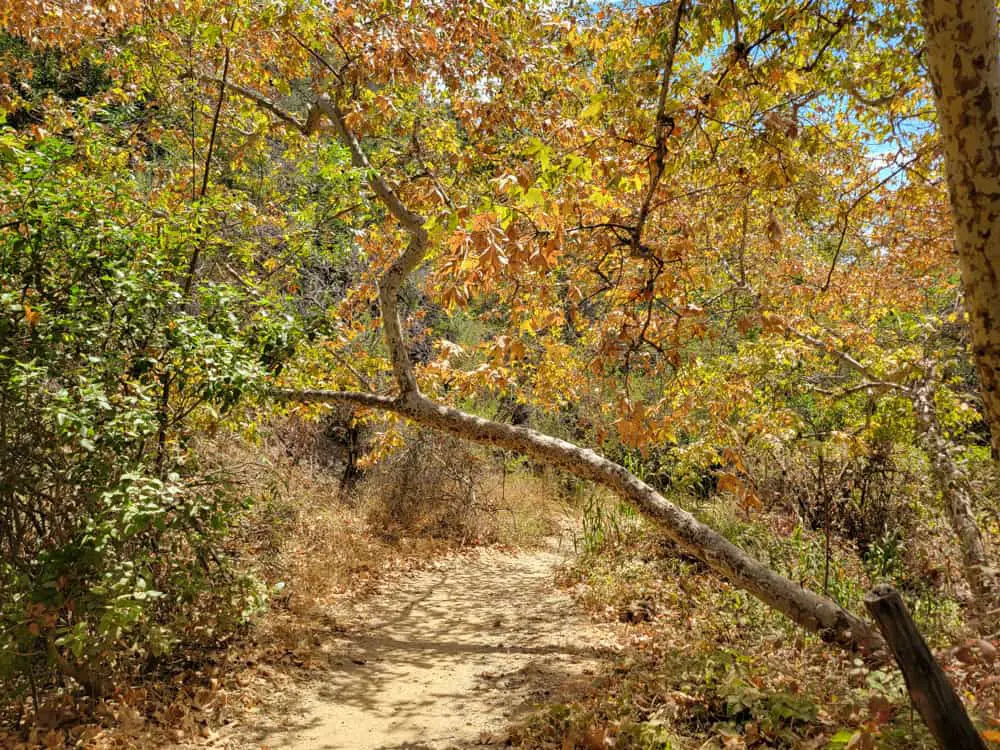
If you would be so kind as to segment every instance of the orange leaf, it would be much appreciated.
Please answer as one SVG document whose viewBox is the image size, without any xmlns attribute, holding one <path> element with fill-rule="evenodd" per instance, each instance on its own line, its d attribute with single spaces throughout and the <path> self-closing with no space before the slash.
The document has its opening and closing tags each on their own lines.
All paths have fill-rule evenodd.
<svg viewBox="0 0 1000 750">
<path fill-rule="evenodd" d="M 746 486 L 738 477 L 731 473 L 722 473 L 719 477 L 717 485 L 717 491 L 722 492 L 729 491 L 740 498 L 746 490 Z"/>
<path fill-rule="evenodd" d="M 30 327 L 34 328 L 39 322 L 41 317 L 41 313 L 31 307 L 28 303 L 24 303 L 23 307 L 26 321 Z"/>
</svg>

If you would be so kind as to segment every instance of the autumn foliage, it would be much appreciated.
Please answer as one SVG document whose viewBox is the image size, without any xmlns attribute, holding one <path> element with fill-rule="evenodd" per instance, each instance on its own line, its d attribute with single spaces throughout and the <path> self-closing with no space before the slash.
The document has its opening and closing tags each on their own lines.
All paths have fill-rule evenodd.
<svg viewBox="0 0 1000 750">
<path fill-rule="evenodd" d="M 782 515 L 827 542 L 850 549 L 870 572 L 927 597 L 939 578 L 963 580 L 949 593 L 984 633 L 999 616 L 989 412 L 978 389 L 986 370 L 967 329 L 969 303 L 953 250 L 953 218 L 933 93 L 923 71 L 924 30 L 912 7 L 903 2 L 697 2 L 638 3 L 458 2 L 80 2 L 0 2 L 0 104 L 6 124 L 0 134 L 0 392 L 6 421 L 0 428 L 0 516 L 23 531 L 1 535 L 0 669 L 11 675 L 56 668 L 98 691 L 97 665 L 123 643 L 137 656 L 157 656 L 188 636 L 178 624 L 188 605 L 229 625 L 245 619 L 257 603 L 255 583 L 236 576 L 223 592 L 206 581 L 231 564 L 217 553 L 240 504 L 230 488 L 202 489 L 196 436 L 222 429 L 255 433 L 273 408 L 315 417 L 327 402 L 350 403 L 352 420 L 376 427 L 388 454 L 399 434 L 383 412 L 546 462 L 612 488 L 658 521 L 681 549 L 823 638 L 876 659 L 880 640 L 826 578 L 808 589 L 742 549 L 703 508 L 709 498 L 728 498 L 745 522 Z M 950 546 L 944 557 L 921 546 L 928 529 Z M 67 570 L 85 553 L 92 566 Z"/>
</svg>

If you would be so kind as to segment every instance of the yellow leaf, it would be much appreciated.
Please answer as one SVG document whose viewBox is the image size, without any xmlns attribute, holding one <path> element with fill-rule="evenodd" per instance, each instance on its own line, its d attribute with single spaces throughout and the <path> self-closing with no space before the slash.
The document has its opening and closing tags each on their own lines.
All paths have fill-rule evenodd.
<svg viewBox="0 0 1000 750">
<path fill-rule="evenodd" d="M 538 188 L 532 187 L 524 194 L 523 201 L 524 206 L 529 207 L 542 206 L 545 201 L 545 196 Z"/>
<path fill-rule="evenodd" d="M 580 113 L 580 118 L 583 119 L 595 118 L 599 116 L 603 109 L 603 103 L 601 99 L 595 98 Z"/>
<path fill-rule="evenodd" d="M 786 71 L 784 76 L 786 88 L 792 92 L 796 92 L 804 82 L 803 77 L 796 71 L 792 69 Z"/>
</svg>

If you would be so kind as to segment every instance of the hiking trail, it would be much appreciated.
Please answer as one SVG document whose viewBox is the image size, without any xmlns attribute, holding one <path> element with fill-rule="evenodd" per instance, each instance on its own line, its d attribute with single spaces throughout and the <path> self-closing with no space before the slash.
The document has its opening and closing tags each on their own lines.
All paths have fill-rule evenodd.
<svg viewBox="0 0 1000 750">
<path fill-rule="evenodd" d="M 616 647 L 613 628 L 594 624 L 555 582 L 556 571 L 572 554 L 572 541 L 554 538 L 543 550 L 509 553 L 488 549 L 448 556 L 421 571 L 389 583 L 381 592 L 334 613 L 345 630 L 325 646 L 330 655 L 330 668 L 311 681 L 275 697 L 243 731 L 238 748 L 276 750 L 442 750 L 499 745 L 506 739 L 505 727 L 525 709 L 571 683 L 590 679 L 603 656 Z"/>
</svg>

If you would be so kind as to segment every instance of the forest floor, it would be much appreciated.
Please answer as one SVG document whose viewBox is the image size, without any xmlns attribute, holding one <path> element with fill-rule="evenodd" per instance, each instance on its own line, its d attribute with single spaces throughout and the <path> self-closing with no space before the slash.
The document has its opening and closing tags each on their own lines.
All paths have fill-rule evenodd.
<svg viewBox="0 0 1000 750">
<path fill-rule="evenodd" d="M 7 732 L 0 722 L 0 747 L 24 749 L 152 750 L 210 748 L 217 750 L 429 750 L 512 747 L 540 750 L 812 748 L 927 748 L 933 745 L 911 710 L 897 672 L 869 672 L 858 659 L 825 647 L 691 559 L 615 499 L 587 496 L 568 503 L 554 480 L 524 472 L 508 476 L 491 495 L 493 510 L 466 517 L 450 537 L 398 529 L 385 498 L 399 496 L 412 508 L 415 493 L 387 493 L 388 480 L 374 477 L 369 489 L 348 502 L 341 500 L 327 472 L 297 468 L 282 475 L 277 500 L 260 503 L 232 543 L 269 587 L 269 607 L 248 626 L 204 646 L 179 649 L 154 671 L 138 674 L 101 702 L 53 689 L 37 712 L 23 701 L 20 724 Z M 994 658 L 1000 642 L 970 641 L 942 599 L 923 621 L 949 673 L 985 727 L 1000 733 L 1000 683 Z M 822 539 L 789 533 L 794 520 L 775 515 L 757 525 L 734 521 L 737 512 L 720 504 L 712 522 L 763 559 L 792 560 L 795 575 L 823 570 Z M 861 573 L 839 558 L 834 588 L 855 607 L 864 587 Z"/>
<path fill-rule="evenodd" d="M 522 710 L 577 682 L 592 680 L 602 658 L 615 649 L 616 637 L 612 624 L 594 625 L 568 593 L 554 585 L 557 573 L 574 549 L 570 537 L 551 538 L 544 549 L 512 553 L 487 548 L 443 557 L 417 573 L 392 581 L 381 591 L 332 613 L 343 631 L 318 647 L 328 656 L 329 669 L 312 672 L 311 677 L 277 692 L 242 722 L 228 746 L 236 748 L 390 750 L 501 745 L 507 741 L 506 728 Z"/>
</svg>

